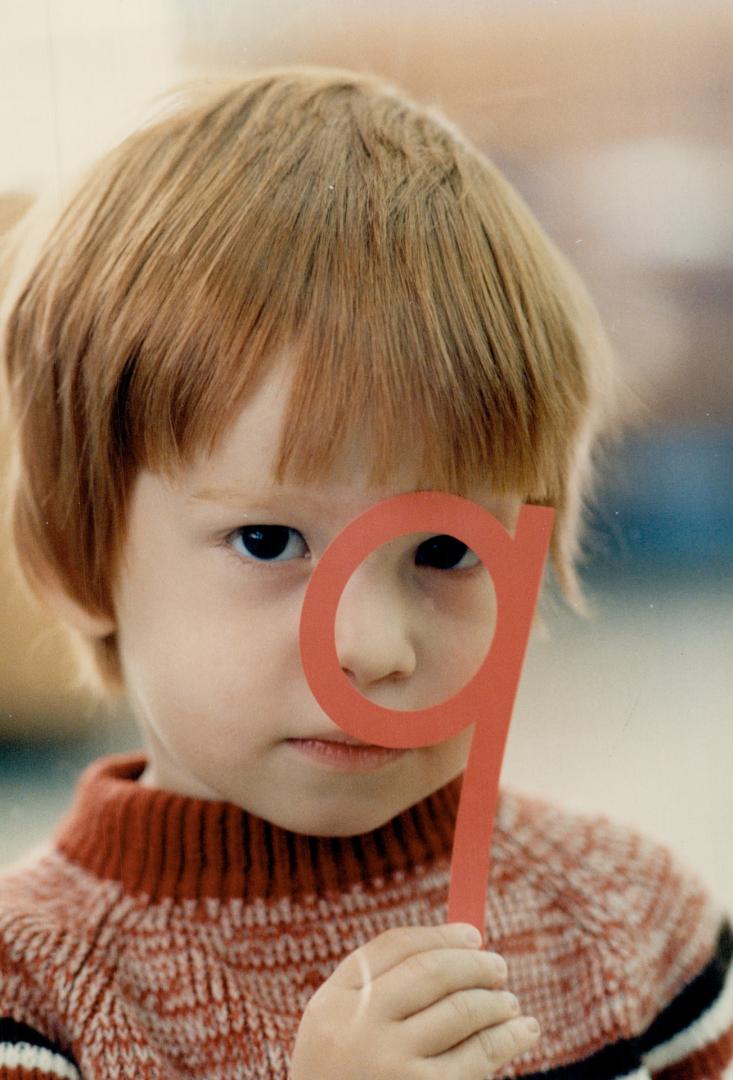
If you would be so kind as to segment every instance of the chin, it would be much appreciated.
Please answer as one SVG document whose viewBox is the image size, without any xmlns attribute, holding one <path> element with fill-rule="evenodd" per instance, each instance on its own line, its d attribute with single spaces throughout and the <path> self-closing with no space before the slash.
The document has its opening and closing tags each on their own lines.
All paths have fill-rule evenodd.
<svg viewBox="0 0 733 1080">
<path fill-rule="evenodd" d="M 332 826 L 317 826 L 310 830 L 307 830 L 307 835 L 322 838 L 347 838 L 362 835 L 377 829 L 387 822 L 379 820 L 376 824 L 368 823 L 355 824 L 351 827 L 341 822 Z M 298 831 L 304 831 L 301 827 Z"/>
<path fill-rule="evenodd" d="M 383 826 L 405 808 L 400 806 L 390 812 L 382 808 L 373 807 L 367 812 L 350 814 L 343 811 L 332 816 L 316 812 L 311 818 L 307 815 L 299 815 L 296 821 L 279 823 L 281 827 L 290 831 L 321 838 L 346 838 L 370 832 Z"/>
</svg>

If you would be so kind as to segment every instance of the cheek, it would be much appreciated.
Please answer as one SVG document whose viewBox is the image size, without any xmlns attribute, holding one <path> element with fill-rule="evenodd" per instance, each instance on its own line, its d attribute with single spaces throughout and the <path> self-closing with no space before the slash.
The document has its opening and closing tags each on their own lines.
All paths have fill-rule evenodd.
<svg viewBox="0 0 733 1080">
<path fill-rule="evenodd" d="M 494 589 L 489 575 L 482 571 L 476 580 L 448 580 L 443 587 L 436 589 L 428 605 L 422 625 L 423 638 L 433 662 L 439 662 L 442 656 L 445 663 L 464 671 L 470 668 L 472 673 L 478 667 L 489 650 L 495 630 L 497 609 Z"/>
<path fill-rule="evenodd" d="M 469 753 L 475 725 L 471 725 L 450 739 L 425 750 L 433 757 L 433 763 L 442 780 L 446 782 L 465 768 Z"/>
<path fill-rule="evenodd" d="M 247 694 L 282 680 L 299 662 L 296 622 L 282 604 L 263 609 L 261 604 L 247 604 L 246 598 L 225 596 L 217 600 L 207 588 L 162 590 L 151 583 L 150 587 L 128 591 L 119 619 L 120 650 L 128 688 L 155 710 L 201 708 L 208 699 L 225 709 Z"/>
<path fill-rule="evenodd" d="M 439 587 L 434 585 L 429 596 L 425 597 L 422 611 L 416 621 L 416 642 L 418 646 L 418 664 L 416 688 L 419 692 L 419 705 L 434 706 L 458 693 L 478 671 L 490 648 L 494 633 L 496 610 L 493 586 L 489 574 L 481 573 L 473 580 L 469 577 L 460 580 L 447 578 Z"/>
</svg>

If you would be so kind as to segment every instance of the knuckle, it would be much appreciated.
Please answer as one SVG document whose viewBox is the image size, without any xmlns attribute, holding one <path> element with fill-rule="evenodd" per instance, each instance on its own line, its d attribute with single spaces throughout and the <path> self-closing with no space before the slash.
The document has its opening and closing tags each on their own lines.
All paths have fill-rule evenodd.
<svg viewBox="0 0 733 1080">
<path fill-rule="evenodd" d="M 406 926 L 401 927 L 392 927 L 380 934 L 378 940 L 385 942 L 391 947 L 397 948 L 402 947 L 417 948 L 421 937 L 420 931 L 421 927 Z"/>
<path fill-rule="evenodd" d="M 516 1025 L 510 1021 L 480 1032 L 480 1041 L 483 1052 L 490 1067 L 495 1068 L 503 1065 L 523 1052 L 528 1048 Z"/>
<path fill-rule="evenodd" d="M 405 935 L 407 928 L 397 927 L 391 927 L 378 934 L 372 941 L 361 947 L 362 949 L 376 942 L 390 945 L 399 942 Z"/>
<path fill-rule="evenodd" d="M 445 965 L 440 963 L 440 958 L 429 952 L 413 954 L 406 962 L 407 972 L 409 976 L 417 979 L 423 980 L 427 979 L 433 984 L 440 981 Z"/>
<path fill-rule="evenodd" d="M 500 1033 L 494 1028 L 485 1028 L 478 1035 L 479 1046 L 483 1057 L 483 1064 L 490 1069 L 496 1067 L 501 1064 L 503 1060 Z"/>
<path fill-rule="evenodd" d="M 387 929 L 382 935 L 390 939 L 399 940 L 412 937 L 418 928 L 414 926 L 407 925 L 405 926 L 395 926 Z"/>
<path fill-rule="evenodd" d="M 468 992 L 459 992 L 451 995 L 447 1000 L 454 1010 L 458 1019 L 462 1022 L 467 1020 L 472 1024 L 476 1022 L 477 1016 L 473 996 Z"/>
</svg>

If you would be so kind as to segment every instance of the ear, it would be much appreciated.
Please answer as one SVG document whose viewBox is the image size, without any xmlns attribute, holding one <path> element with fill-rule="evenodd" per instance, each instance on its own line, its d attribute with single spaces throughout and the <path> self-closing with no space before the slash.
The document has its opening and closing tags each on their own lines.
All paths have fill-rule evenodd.
<svg viewBox="0 0 733 1080">
<path fill-rule="evenodd" d="M 113 617 L 92 612 L 70 596 L 54 576 L 44 575 L 43 580 L 36 581 L 40 598 L 59 620 L 71 627 L 87 638 L 98 639 L 108 637 L 116 631 L 116 622 Z"/>
</svg>

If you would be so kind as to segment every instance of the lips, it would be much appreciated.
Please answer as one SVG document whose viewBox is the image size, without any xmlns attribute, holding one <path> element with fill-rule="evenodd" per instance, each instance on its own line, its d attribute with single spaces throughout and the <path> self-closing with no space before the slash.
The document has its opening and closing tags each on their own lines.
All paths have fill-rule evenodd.
<svg viewBox="0 0 733 1080">
<path fill-rule="evenodd" d="M 368 744 L 352 738 L 336 736 L 331 732 L 324 736 L 313 738 L 304 738 L 288 739 L 287 742 L 301 759 L 308 760 L 318 767 L 343 772 L 367 772 L 379 770 L 407 754 L 408 750 L 386 748 Z"/>
<path fill-rule="evenodd" d="M 332 743 L 336 743 L 349 746 L 362 747 L 373 746 L 374 744 L 365 743 L 342 732 L 329 732 L 324 734 L 314 734 L 294 739 L 291 741 L 315 741 Z"/>
<path fill-rule="evenodd" d="M 354 739 L 353 735 L 349 735 L 343 731 L 335 731 L 331 729 L 320 734 L 294 735 L 287 742 L 322 742 L 337 743 L 341 746 L 374 746 L 374 743 L 366 743 L 359 739 Z"/>
</svg>

